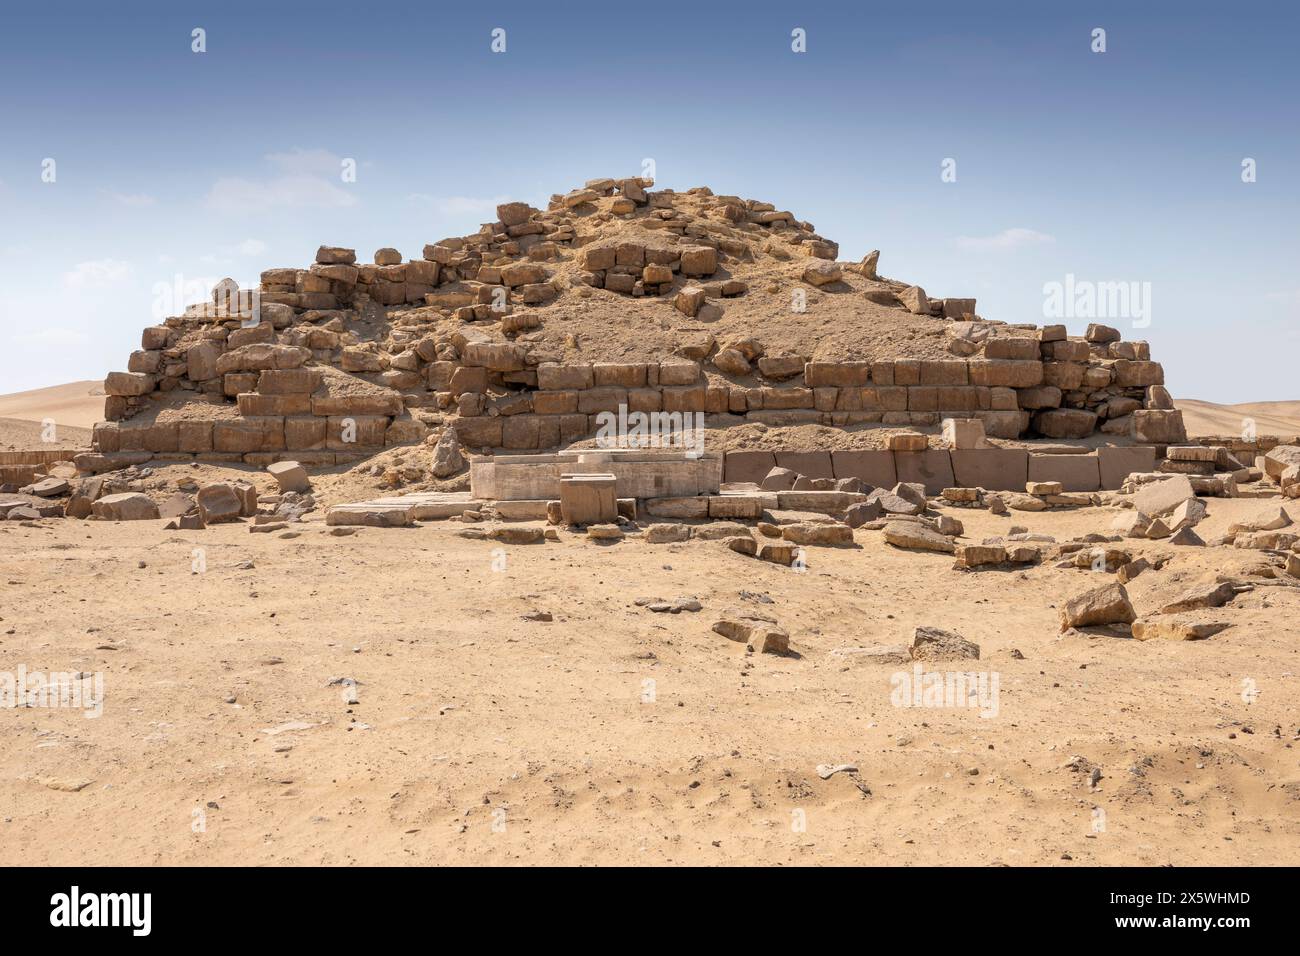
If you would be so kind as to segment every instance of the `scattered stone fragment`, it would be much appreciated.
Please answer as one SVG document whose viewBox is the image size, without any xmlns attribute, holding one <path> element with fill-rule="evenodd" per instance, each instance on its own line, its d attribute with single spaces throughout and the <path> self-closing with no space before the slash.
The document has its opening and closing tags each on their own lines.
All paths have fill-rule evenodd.
<svg viewBox="0 0 1300 956">
<path fill-rule="evenodd" d="M 142 493 L 134 492 L 125 492 L 105 496 L 95 501 L 92 506 L 93 514 L 97 517 L 113 521 L 145 520 L 159 518 L 158 508 L 151 499 Z"/>
<path fill-rule="evenodd" d="M 311 485 L 305 468 L 296 461 L 281 461 L 267 465 L 267 470 L 275 479 L 281 491 L 286 492 L 305 492 L 310 490 Z"/>
<path fill-rule="evenodd" d="M 746 535 L 730 537 L 723 540 L 725 544 L 730 550 L 748 556 L 756 556 L 758 548 L 756 540 L 752 536 Z"/>
<path fill-rule="evenodd" d="M 649 526 L 645 531 L 644 540 L 648 543 L 654 544 L 683 542 L 689 540 L 692 532 L 690 526 L 682 524 L 668 523 L 660 523 Z"/>
<path fill-rule="evenodd" d="M 1165 640 L 1182 641 L 1206 639 L 1229 627 L 1227 622 L 1197 622 L 1175 617 L 1140 618 L 1132 624 L 1132 635 L 1138 641 L 1157 640 Z"/>
<path fill-rule="evenodd" d="M 845 763 L 843 764 L 820 764 L 816 767 L 816 771 L 819 777 L 824 780 L 828 779 L 838 773 L 857 773 L 858 769 L 857 764 Z"/>
<path fill-rule="evenodd" d="M 1178 598 L 1160 607 L 1159 614 L 1171 614 L 1191 610 L 1220 607 L 1235 597 L 1237 593 L 1236 585 L 1229 582 L 1213 584 L 1205 584 L 1188 590 Z"/>
<path fill-rule="evenodd" d="M 1169 538 L 1169 543 L 1180 546 L 1204 547 L 1206 543 L 1191 527 L 1184 527 Z"/>
<path fill-rule="evenodd" d="M 761 653 L 786 654 L 789 649 L 789 633 L 779 626 L 774 618 L 751 611 L 736 610 L 727 612 L 724 617 L 713 625 L 713 630 L 730 640 L 746 644 L 753 651 Z"/>
<path fill-rule="evenodd" d="M 494 540 L 504 543 L 521 545 L 542 543 L 544 539 L 543 529 L 539 527 L 508 525 L 491 528 L 487 536 Z"/>
<path fill-rule="evenodd" d="M 896 547 L 910 549 L 933 551 L 951 554 L 956 550 L 953 541 L 947 537 L 916 523 L 893 521 L 885 526 L 883 534 L 886 541 Z"/>
<path fill-rule="evenodd" d="M 978 645 L 966 639 L 956 632 L 930 626 L 918 626 L 915 630 L 910 654 L 914 660 L 927 662 L 936 661 L 971 659 L 980 659 L 980 649 Z"/>
<path fill-rule="evenodd" d="M 1073 627 L 1081 627 L 1114 624 L 1128 624 L 1135 620 L 1136 615 L 1126 590 L 1121 584 L 1112 582 L 1088 590 L 1069 599 L 1060 610 L 1061 630 L 1063 632 Z"/>
<path fill-rule="evenodd" d="M 801 523 L 782 526 L 781 533 L 784 540 L 801 545 L 832 546 L 853 544 L 853 531 L 848 525 L 835 523 Z"/>
<path fill-rule="evenodd" d="M 465 462 L 455 428 L 444 428 L 444 430 L 433 450 L 431 469 L 435 477 L 441 479 L 449 477 L 461 471 L 465 466 Z"/>
</svg>

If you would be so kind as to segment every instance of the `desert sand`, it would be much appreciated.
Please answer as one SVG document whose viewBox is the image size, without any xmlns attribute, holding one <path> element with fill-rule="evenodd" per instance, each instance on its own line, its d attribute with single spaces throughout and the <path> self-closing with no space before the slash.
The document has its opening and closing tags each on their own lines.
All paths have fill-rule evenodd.
<svg viewBox="0 0 1300 956">
<path fill-rule="evenodd" d="M 49 447 L 89 447 L 92 426 L 103 419 L 104 393 L 102 381 L 81 381 L 15 393 L 0 395 L 0 450 L 18 450 L 43 447 L 41 423 L 51 418 L 54 422 L 57 444 Z"/>
<path fill-rule="evenodd" d="M 1182 411 L 1189 436 L 1238 436 L 1242 434 L 1247 420 L 1253 420 L 1257 435 L 1273 434 L 1290 438 L 1300 434 L 1300 401 L 1263 402 L 1226 405 L 1191 399 L 1178 399 L 1175 404 Z"/>
<path fill-rule="evenodd" d="M 0 830 L 11 858 L 31 864 L 527 863 L 1084 864 L 1294 864 L 1300 861 L 1300 724 L 1296 716 L 1300 592 L 1262 585 L 1203 617 L 1233 624 L 1208 640 L 1183 643 L 1060 635 L 1056 608 L 1101 576 L 1087 570 L 954 571 L 951 556 L 900 551 L 860 528 L 852 548 L 810 548 L 806 572 L 744 558 L 715 540 L 651 546 L 636 536 L 606 547 L 561 529 L 559 542 L 513 547 L 458 537 L 458 522 L 330 536 L 316 511 L 290 533 L 250 534 L 244 524 L 166 533 L 162 521 L 0 523 L 0 657 L 4 668 L 104 674 L 102 717 L 61 709 L 0 709 Z M 936 666 L 998 673 L 1001 693 L 996 717 L 963 708 L 899 708 L 891 703 L 891 676 L 909 667 L 867 662 L 845 649 L 904 643 L 922 623 L 953 629 L 981 646 L 980 660 Z M 1142 614 L 1199 580 L 1258 562 L 1258 552 L 1126 540 L 1134 554 L 1172 554 L 1169 564 L 1127 585 Z M 1063 539 L 1107 527 L 1114 508 L 1001 516 L 953 508 L 972 542 L 1019 524 Z M 753 655 L 709 628 L 731 606 L 765 611 L 790 630 L 793 656 Z M 1204 538 L 1273 501 L 1209 499 Z M 691 595 L 704 605 L 700 612 L 651 613 L 637 599 Z M 163 483 L 223 469 L 171 466 L 154 473 Z M 845 763 L 859 770 L 821 779 L 817 765 Z M 268 492 L 267 475 L 243 471 Z"/>
</svg>

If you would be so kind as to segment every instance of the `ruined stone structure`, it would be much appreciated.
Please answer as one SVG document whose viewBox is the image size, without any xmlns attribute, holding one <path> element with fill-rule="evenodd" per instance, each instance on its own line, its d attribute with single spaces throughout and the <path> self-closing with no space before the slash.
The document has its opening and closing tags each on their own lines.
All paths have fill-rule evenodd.
<svg viewBox="0 0 1300 956">
<path fill-rule="evenodd" d="M 322 246 L 310 267 L 267 269 L 256 291 L 222 283 L 209 304 L 146 329 L 125 370 L 107 376 L 105 421 L 94 429 L 95 452 L 78 463 L 88 470 L 106 470 L 154 458 L 266 463 L 289 457 L 311 467 L 356 460 L 387 446 L 419 442 L 432 430 L 450 424 L 464 446 L 527 452 L 559 448 L 593 435 L 604 412 L 705 413 L 711 423 L 931 426 L 946 418 L 979 420 L 991 437 L 1077 439 L 1102 431 L 1120 441 L 1164 445 L 1186 437 L 1146 342 L 1123 342 L 1118 330 L 1094 324 L 1083 337 L 1068 337 L 1063 326 L 1011 325 L 979 318 L 973 299 L 928 297 L 922 288 L 877 275 L 878 252 L 855 264 L 837 263 L 838 247 L 787 211 L 698 188 L 681 194 L 632 178 L 596 180 L 551 200 L 547 211 L 507 202 L 477 234 L 428 244 L 416 260 L 385 247 L 361 265 L 352 249 Z M 807 326 L 823 314 L 843 330 L 838 338 Z"/>
</svg>

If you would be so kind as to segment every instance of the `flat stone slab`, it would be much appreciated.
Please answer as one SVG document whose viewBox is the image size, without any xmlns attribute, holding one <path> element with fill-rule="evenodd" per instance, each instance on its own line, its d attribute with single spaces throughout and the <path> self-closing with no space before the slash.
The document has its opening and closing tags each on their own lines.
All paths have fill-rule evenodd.
<svg viewBox="0 0 1300 956">
<path fill-rule="evenodd" d="M 945 449 L 931 449 L 926 451 L 906 452 L 899 451 L 894 453 L 898 482 L 923 484 L 928 495 L 939 495 L 944 488 L 956 485 L 950 453 Z"/>
<path fill-rule="evenodd" d="M 886 450 L 869 450 L 837 450 L 832 452 L 834 477 L 838 479 L 855 477 L 861 480 L 867 485 L 874 488 L 892 488 L 898 480 L 893 451 Z"/>
<path fill-rule="evenodd" d="M 474 498 L 470 492 L 423 492 L 404 495 L 379 498 L 357 504 L 364 505 L 377 505 L 388 507 L 410 508 L 412 520 L 438 520 L 456 517 L 467 511 L 479 511 L 484 503 Z M 354 507 L 350 505 L 341 507 Z"/>
<path fill-rule="evenodd" d="M 1099 458 L 1089 455 L 1045 455 L 1031 454 L 1028 463 L 1028 482 L 1058 482 L 1066 492 L 1084 492 L 1101 490 Z"/>
<path fill-rule="evenodd" d="M 1029 478 L 1028 471 L 1029 453 L 1022 449 L 987 448 L 983 449 L 954 449 L 949 452 L 956 484 L 964 488 L 981 488 L 992 491 L 1022 491 Z"/>
<path fill-rule="evenodd" d="M 412 522 L 413 505 L 390 502 L 372 501 L 331 506 L 326 513 L 326 522 L 327 526 L 358 525 L 376 527 L 396 527 L 409 526 Z"/>
<path fill-rule="evenodd" d="M 789 511 L 809 511 L 824 514 L 838 514 L 844 512 L 850 506 L 867 500 L 867 495 L 853 492 L 823 491 L 785 491 L 777 493 L 779 509 Z"/>
</svg>

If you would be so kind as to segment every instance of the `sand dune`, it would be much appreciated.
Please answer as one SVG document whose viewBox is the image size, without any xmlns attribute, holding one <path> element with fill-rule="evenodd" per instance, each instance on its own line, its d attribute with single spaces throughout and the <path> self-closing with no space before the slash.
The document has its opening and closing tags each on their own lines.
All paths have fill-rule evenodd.
<svg viewBox="0 0 1300 956">
<path fill-rule="evenodd" d="M 1174 404 L 1184 412 L 1184 419 L 1189 436 L 1235 436 L 1243 433 L 1245 419 L 1254 420 L 1256 434 L 1273 435 L 1290 438 L 1300 434 L 1300 401 L 1287 401 L 1248 403 L 1225 405 L 1190 399 L 1176 399 Z"/>
<path fill-rule="evenodd" d="M 60 426 L 87 428 L 102 420 L 104 401 L 103 381 L 81 381 L 0 396 L 0 418 L 39 422 L 50 417 Z"/>
</svg>

